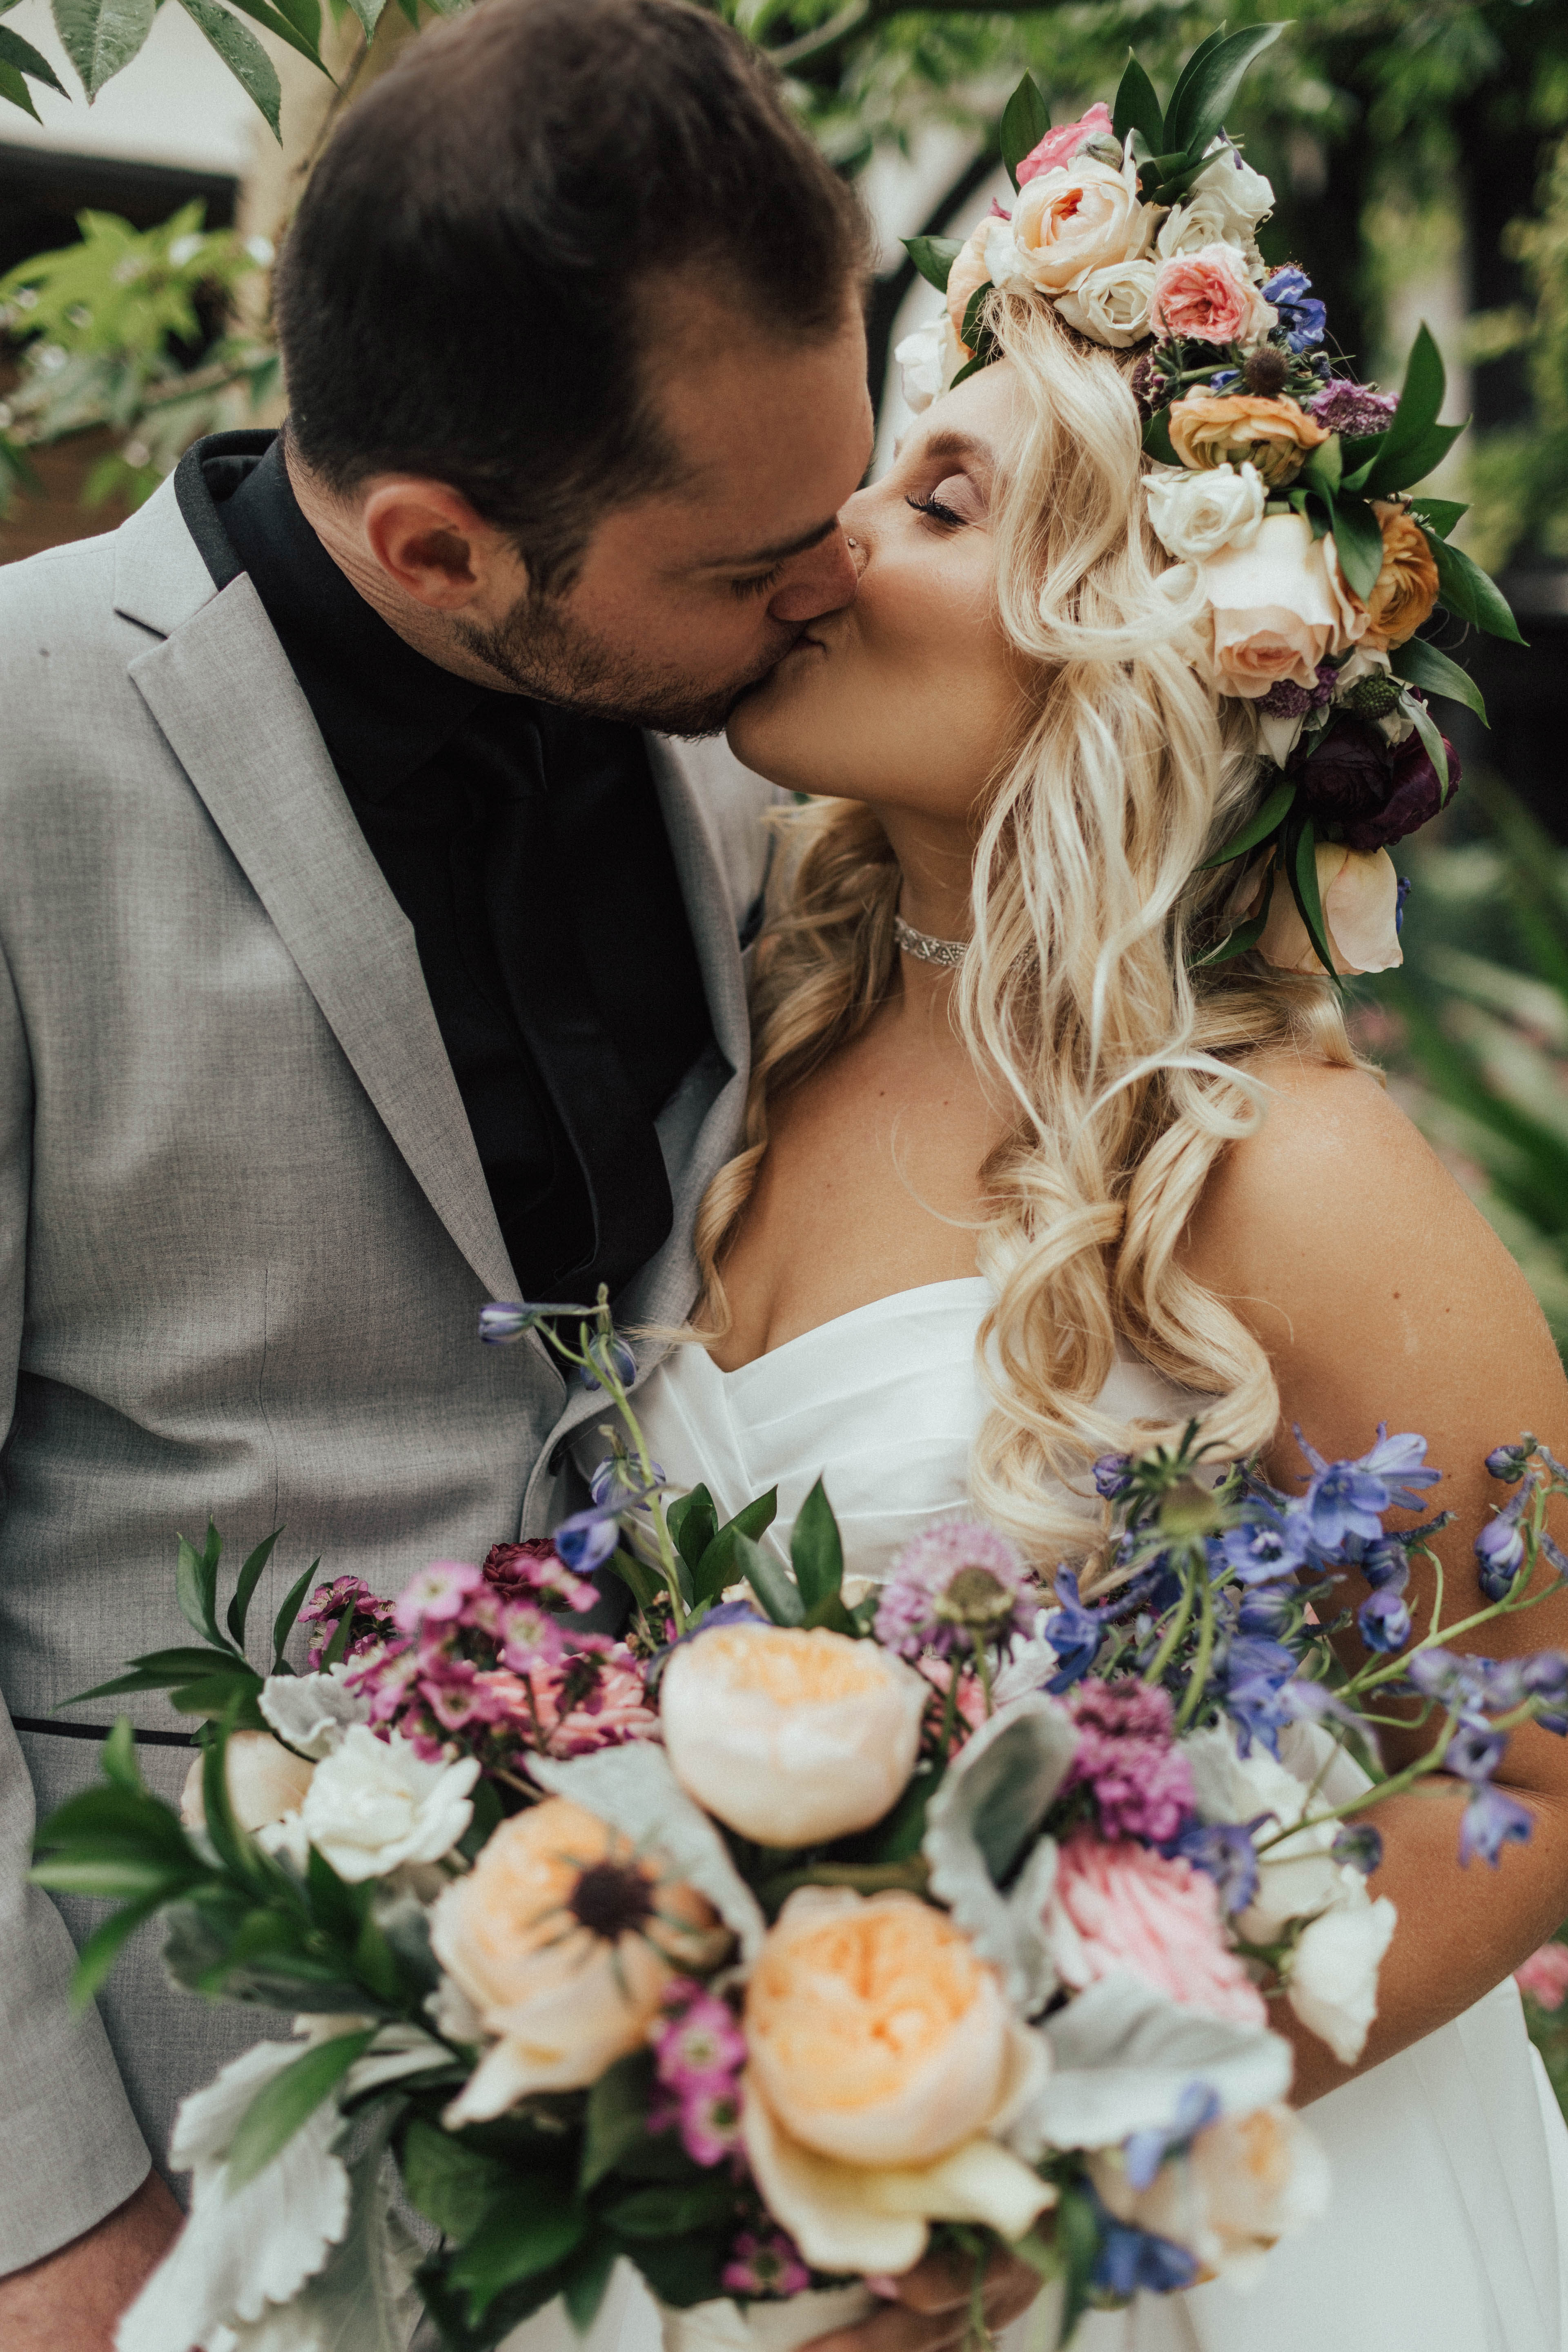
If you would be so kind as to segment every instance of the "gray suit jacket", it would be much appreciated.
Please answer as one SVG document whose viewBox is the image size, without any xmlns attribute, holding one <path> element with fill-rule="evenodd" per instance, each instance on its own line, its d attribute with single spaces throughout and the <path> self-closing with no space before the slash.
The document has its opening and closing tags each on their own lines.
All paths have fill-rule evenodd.
<svg viewBox="0 0 1568 2352">
<path fill-rule="evenodd" d="M 595 1410 L 532 1342 L 498 1352 L 477 1343 L 479 1306 L 516 1287 L 406 922 L 354 822 L 306 703 L 247 577 L 216 593 L 169 486 L 118 532 L 0 572 L 0 1685 L 11 1714 L 38 1717 L 137 1651 L 188 1640 L 172 1597 L 174 1531 L 199 1535 L 210 1513 L 239 1555 L 280 1521 L 287 1529 L 252 1615 L 258 1627 L 310 1557 L 391 1591 L 432 1556 L 471 1557 L 560 1513 L 562 1437 Z M 73 2020 L 65 2000 L 73 1948 L 100 1906 L 48 1900 L 24 1884 L 35 1814 L 96 1775 L 94 1745 L 14 1729 L 0 1709 L 0 2273 L 34 2260 L 88 2228 L 136 2188 L 182 2095 L 281 2019 L 215 2009 L 164 1987 L 152 1930 L 130 1949 L 96 2012 Z M 696 1296 L 689 1235 L 697 1200 L 739 1139 L 748 1045 L 738 924 L 761 886 L 763 786 L 721 747 L 654 744 L 653 767 L 704 975 L 716 1040 L 659 1118 L 676 1207 L 673 1237 L 621 1302 L 626 1319 L 679 1321 Z M 149 1780 L 174 1794 L 190 1759 L 176 1748 L 142 1748 Z M 129 1703 L 140 1725 L 174 1722 L 158 1698 Z M 111 1721 L 110 1701 L 71 1718 Z"/>
</svg>

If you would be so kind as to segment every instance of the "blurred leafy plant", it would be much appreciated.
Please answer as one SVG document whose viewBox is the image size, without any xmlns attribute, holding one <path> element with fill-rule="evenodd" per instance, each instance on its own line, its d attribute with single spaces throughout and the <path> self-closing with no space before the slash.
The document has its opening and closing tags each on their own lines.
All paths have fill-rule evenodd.
<svg viewBox="0 0 1568 2352">
<path fill-rule="evenodd" d="M 1568 558 L 1568 138 L 1559 145 L 1546 175 L 1542 216 L 1516 221 L 1508 235 L 1533 297 L 1533 308 L 1517 306 L 1475 314 L 1469 322 L 1472 356 L 1483 360 L 1518 351 L 1525 360 L 1534 414 L 1528 424 L 1497 427 L 1480 436 L 1470 458 L 1469 481 L 1474 506 L 1469 526 L 1470 545 L 1489 568 L 1497 568 L 1524 550 L 1550 558 Z"/>
<path fill-rule="evenodd" d="M 205 206 L 195 201 L 156 227 L 142 233 L 116 215 L 87 211 L 79 215 L 82 243 L 29 258 L 0 279 L 0 330 L 19 355 L 20 379 L 0 409 L 0 497 L 33 480 L 29 449 L 95 428 L 109 428 L 119 444 L 89 473 L 82 493 L 87 504 L 118 494 L 134 506 L 149 496 L 198 435 L 242 423 L 273 390 L 279 371 L 277 352 L 264 338 L 229 327 L 236 289 L 273 258 L 269 244 L 204 229 Z"/>
</svg>

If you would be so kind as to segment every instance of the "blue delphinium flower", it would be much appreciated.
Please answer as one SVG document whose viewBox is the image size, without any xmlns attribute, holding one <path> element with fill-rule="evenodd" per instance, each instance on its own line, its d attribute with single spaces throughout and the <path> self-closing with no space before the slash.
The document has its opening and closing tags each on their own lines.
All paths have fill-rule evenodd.
<svg viewBox="0 0 1568 2352">
<path fill-rule="evenodd" d="M 1276 1642 L 1248 1637 L 1230 1642 L 1216 1678 L 1220 1701 L 1236 1727 L 1238 1751 L 1245 1759 L 1255 1738 L 1277 1759 L 1279 1731 L 1292 1720 L 1292 1710 L 1281 1693 L 1295 1675 L 1297 1661 L 1289 1649 Z"/>
<path fill-rule="evenodd" d="M 1163 2294 L 1179 2291 L 1193 2284 L 1199 2269 L 1195 2257 L 1173 2242 L 1117 2221 L 1100 2208 L 1100 2245 L 1092 2273 L 1093 2284 L 1112 2295 L 1127 2301 L 1139 2292 Z"/>
<path fill-rule="evenodd" d="M 1240 1597 L 1235 1619 L 1235 1630 L 1242 1635 L 1274 1640 L 1291 1630 L 1295 1603 L 1290 1591 L 1277 1585 L 1266 1585 L 1248 1591 Z"/>
<path fill-rule="evenodd" d="M 663 1468 L 656 1462 L 650 1464 L 651 1477 L 645 1481 L 639 1465 L 626 1455 L 611 1454 L 595 1465 L 588 1481 L 595 1503 L 602 1508 L 622 1510 L 637 1506 L 666 1484 Z"/>
<path fill-rule="evenodd" d="M 618 1538 L 618 1505 L 599 1504 L 567 1517 L 552 1532 L 552 1538 L 557 1556 L 577 1574 L 591 1575 L 615 1551 Z"/>
<path fill-rule="evenodd" d="M 1241 380 L 1240 371 L 1236 369 L 1218 369 L 1209 379 L 1209 389 L 1215 393 L 1224 393 Z"/>
<path fill-rule="evenodd" d="M 1409 1609 L 1402 1594 L 1391 1586 L 1373 1591 L 1358 1612 L 1357 1622 L 1361 1636 L 1369 1650 L 1389 1654 L 1405 1647 L 1411 1636 L 1412 1622 Z"/>
<path fill-rule="evenodd" d="M 1394 914 L 1394 924 L 1396 940 L 1401 938 L 1406 901 L 1413 887 L 1412 877 L 1407 874 L 1401 874 L 1397 881 Z"/>
<path fill-rule="evenodd" d="M 1526 1539 L 1518 1521 L 1532 1490 L 1522 1485 L 1480 1531 L 1473 1543 L 1479 1581 L 1484 1596 L 1494 1603 L 1507 1598 L 1524 1563 L 1526 1552 Z"/>
<path fill-rule="evenodd" d="M 1114 1501 L 1122 1499 L 1131 1489 L 1131 1457 L 1128 1454 L 1112 1452 L 1099 1457 L 1092 1467 L 1097 1494 L 1103 1499 Z"/>
<path fill-rule="evenodd" d="M 1381 1834 L 1370 1822 L 1349 1823 L 1335 1834 L 1331 1850 L 1333 1860 L 1369 1875 L 1380 1866 L 1383 1855 L 1383 1840 Z"/>
<path fill-rule="evenodd" d="M 1058 1671 L 1044 1686 L 1057 1696 L 1082 1679 L 1092 1668 L 1104 1637 L 1105 1626 L 1101 1613 L 1079 1601 L 1078 1578 L 1074 1570 L 1058 1570 L 1055 1579 L 1055 1592 L 1060 1606 L 1047 1617 L 1040 1630 L 1058 1658 Z"/>
<path fill-rule="evenodd" d="M 1388 1436 L 1386 1423 L 1379 1423 L 1375 1444 L 1363 1457 L 1329 1463 L 1310 1445 L 1298 1426 L 1295 1433 L 1313 1474 L 1301 1506 L 1315 1544 L 1325 1553 L 1336 1552 L 1350 1536 L 1375 1544 L 1384 1536 L 1381 1515 L 1392 1507 L 1419 1508 L 1421 1490 L 1437 1482 L 1442 1474 L 1424 1465 L 1427 1440 L 1412 1432 Z"/>
<path fill-rule="evenodd" d="M 1519 1662 L 1522 1691 L 1533 1699 L 1549 1701 L 1549 1705 L 1538 1706 L 1533 1719 L 1543 1727 L 1559 1736 L 1568 1736 L 1568 1660 L 1559 1653 L 1544 1652 Z"/>
<path fill-rule="evenodd" d="M 1311 295 L 1310 278 L 1298 266 L 1289 265 L 1277 270 L 1261 289 L 1263 299 L 1276 309 L 1290 351 L 1299 355 L 1321 344 L 1326 331 L 1326 308 L 1322 300 Z"/>
<path fill-rule="evenodd" d="M 1491 1476 L 1500 1482 L 1512 1484 L 1522 1477 L 1530 1458 L 1536 1449 L 1536 1443 L 1532 1433 L 1525 1433 L 1515 1445 L 1500 1445 L 1485 1457 L 1485 1466 Z"/>
<path fill-rule="evenodd" d="M 1463 1866 L 1477 1853 L 1496 1869 L 1505 1842 L 1529 1843 L 1534 1823 L 1529 1809 L 1485 1781 L 1474 1784 L 1462 1818 L 1458 1858 Z"/>
<path fill-rule="evenodd" d="M 513 1301 L 490 1301 L 479 1309 L 479 1338 L 488 1345 L 508 1345 L 521 1338 L 531 1327 L 532 1318 L 530 1309 L 521 1303 Z"/>
<path fill-rule="evenodd" d="M 1409 1554 L 1405 1545 L 1398 1538 L 1391 1536 L 1377 1543 L 1365 1548 L 1357 1564 L 1362 1576 L 1373 1590 L 1390 1590 L 1402 1592 L 1408 1582 L 1410 1572 Z"/>
<path fill-rule="evenodd" d="M 1507 1736 L 1480 1725 L 1462 1724 L 1450 1739 L 1444 1757 L 1445 1769 L 1474 1785 L 1489 1780 L 1507 1748 Z"/>
<path fill-rule="evenodd" d="M 1253 1838 L 1260 1826 L 1278 1818 L 1266 1811 L 1247 1823 L 1194 1823 L 1161 1852 L 1185 1859 L 1215 1882 L 1224 1911 L 1231 1916 L 1248 1908 L 1258 1893 L 1259 1868 Z"/>
<path fill-rule="evenodd" d="M 1303 1510 L 1281 1511 L 1262 1500 L 1246 1503 L 1241 1524 L 1226 1531 L 1218 1542 L 1223 1559 L 1243 1583 L 1254 1584 L 1290 1576 L 1307 1563 L 1310 1550 L 1310 1528 Z"/>
<path fill-rule="evenodd" d="M 1185 2085 L 1179 2097 L 1173 2119 L 1168 2126 L 1153 2126 L 1134 2132 L 1122 2144 L 1124 2168 L 1129 2184 L 1139 2193 L 1150 2189 L 1167 2157 L 1185 2148 L 1196 2135 L 1216 2120 L 1221 2113 L 1219 2097 L 1207 2084 L 1197 2080 Z"/>
</svg>

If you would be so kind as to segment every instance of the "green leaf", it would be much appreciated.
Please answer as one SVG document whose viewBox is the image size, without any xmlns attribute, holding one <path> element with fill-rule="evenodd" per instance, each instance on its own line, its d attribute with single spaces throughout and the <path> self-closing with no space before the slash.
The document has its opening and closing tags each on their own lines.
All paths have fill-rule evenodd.
<svg viewBox="0 0 1568 2352">
<path fill-rule="evenodd" d="M 590 2248 L 563 2289 L 563 2300 L 571 2324 L 579 2336 L 586 2335 L 599 2311 L 616 2257 L 616 2249 L 609 2242 Z"/>
<path fill-rule="evenodd" d="M 470 2322 L 477 2325 L 503 2289 L 552 2267 L 578 2247 L 589 2227 L 589 2213 L 559 2182 L 539 2178 L 530 2184 L 526 2198 L 508 2191 L 452 2263 L 447 2273 L 454 2285 L 468 2289 Z"/>
<path fill-rule="evenodd" d="M 1131 54 L 1117 90 L 1112 111 L 1112 134 L 1124 142 L 1132 130 L 1140 131 L 1152 157 L 1165 146 L 1163 111 L 1152 83 L 1143 67 Z"/>
<path fill-rule="evenodd" d="M 226 2158 L 227 2192 L 231 2194 L 258 2175 L 331 2094 L 358 2057 L 362 2056 L 379 2028 L 372 2026 L 312 2045 L 270 2080 L 250 2103 L 239 2123 Z"/>
<path fill-rule="evenodd" d="M 1225 117 L 1249 66 L 1286 28 L 1282 22 L 1250 26 L 1230 35 L 1216 32 L 1195 50 L 1180 77 L 1166 112 L 1163 137 L 1170 146 L 1183 148 L 1195 158 L 1223 127 Z"/>
<path fill-rule="evenodd" d="M 1394 676 L 1426 692 L 1458 701 L 1473 711 L 1484 724 L 1489 724 L 1483 697 L 1469 674 L 1428 642 L 1415 636 L 1392 653 L 1389 663 Z"/>
<path fill-rule="evenodd" d="M 652 2086 L 652 2059 L 647 2052 L 639 2050 L 616 2063 L 593 2084 L 588 2095 L 580 2172 L 580 2188 L 585 2195 L 647 2138 L 647 2119 Z"/>
<path fill-rule="evenodd" d="M 707 1486 L 700 1484 L 668 1507 L 667 1522 L 672 1539 L 688 1568 L 694 1570 L 718 1529 L 717 1515 Z"/>
<path fill-rule="evenodd" d="M 945 293 L 952 264 L 963 248 L 963 240 L 928 236 L 919 236 L 901 240 L 918 273 L 940 291 Z"/>
<path fill-rule="evenodd" d="M 1336 551 L 1346 583 L 1353 593 L 1364 601 L 1371 594 L 1382 570 L 1384 551 L 1382 532 L 1378 519 L 1364 500 L 1342 491 L 1333 503 L 1333 527 Z"/>
<path fill-rule="evenodd" d="M 791 1555 L 795 1584 L 808 1612 L 840 1593 L 844 1569 L 844 1556 L 839 1530 L 819 1475 L 804 1503 L 791 1534 Z"/>
<path fill-rule="evenodd" d="M 33 1883 L 56 1893 L 68 1893 L 128 1902 L 161 1902 L 182 1894 L 189 1881 L 173 1880 L 160 1864 L 126 1854 L 121 1859 L 74 1853 L 49 1855 L 34 1864 L 28 1875 Z"/>
<path fill-rule="evenodd" d="M 1411 719 L 1438 777 L 1444 803 L 1449 794 L 1449 773 L 1447 750 L 1442 737 L 1428 711 L 1411 696 L 1402 698 L 1401 708 Z"/>
<path fill-rule="evenodd" d="M 348 0 L 364 30 L 367 42 L 373 37 L 384 5 L 384 0 Z M 410 16 L 410 21 L 417 25 L 417 0 L 403 0 L 404 13 Z"/>
<path fill-rule="evenodd" d="M 232 1651 L 189 1646 L 152 1653 L 132 1662 L 124 1674 L 60 1703 L 66 1707 L 107 1696 L 136 1691 L 172 1688 L 206 1675 L 227 1675 L 237 1679 L 254 1676 L 254 1670 Z"/>
<path fill-rule="evenodd" d="M 20 74 L 27 75 L 64 96 L 68 95 L 47 59 L 27 41 L 8 27 L 0 26 L 0 61 Z"/>
<path fill-rule="evenodd" d="M 631 1591 L 640 1610 L 646 1612 L 665 1590 L 662 1577 L 651 1567 L 638 1559 L 622 1547 L 613 1554 L 605 1564 Z"/>
<path fill-rule="evenodd" d="M 1331 435 L 1329 439 L 1312 451 L 1301 467 L 1298 479 L 1302 484 L 1317 489 L 1332 510 L 1334 496 L 1340 488 L 1342 472 L 1342 444 L 1338 435 Z"/>
<path fill-rule="evenodd" d="M 1043 139 L 1051 127 L 1048 105 L 1032 77 L 1026 72 L 1008 100 L 1003 113 L 999 133 L 1000 152 L 1015 190 L 1019 186 L 1016 168 Z"/>
<path fill-rule="evenodd" d="M 1446 392 L 1446 376 L 1440 352 L 1427 327 L 1423 322 L 1413 343 L 1395 414 L 1381 436 L 1367 479 L 1384 487 L 1398 487 L 1410 478 L 1406 461 L 1436 423 Z"/>
<path fill-rule="evenodd" d="M 305 1570 L 285 1597 L 277 1614 L 273 1626 L 274 1672 L 282 1665 L 284 1650 L 313 1578 L 321 1564 L 319 1557 Z"/>
<path fill-rule="evenodd" d="M 218 1626 L 216 1612 L 216 1580 L 223 1545 L 216 1528 L 210 1522 L 205 1540 L 200 1554 L 183 1535 L 178 1539 L 178 1561 L 176 1572 L 176 1599 L 186 1622 L 218 1650 L 228 1650 Z"/>
<path fill-rule="evenodd" d="M 345 1607 L 339 1617 L 331 1636 L 321 1654 L 319 1671 L 325 1672 L 344 1660 L 353 1636 L 353 1612 L 352 1607 Z"/>
<path fill-rule="evenodd" d="M 462 2244 L 477 2231 L 488 2210 L 504 2191 L 510 2177 L 505 2165 L 472 2148 L 461 2139 L 417 2117 L 407 2127 L 401 2160 L 402 2181 L 411 2201 L 444 2235 Z"/>
<path fill-rule="evenodd" d="M 620 2234 L 637 2239 L 679 2237 L 721 2221 L 736 2209 L 734 2183 L 721 2178 L 640 2188 L 608 2209 L 605 2219 Z"/>
<path fill-rule="evenodd" d="M 1180 462 L 1171 441 L 1167 411 L 1163 408 L 1156 411 L 1145 423 L 1142 433 L 1142 445 L 1144 451 L 1159 463 L 1179 467 Z"/>
<path fill-rule="evenodd" d="M 1438 571 L 1438 603 L 1454 616 L 1468 620 L 1496 636 L 1522 646 L 1527 643 L 1521 635 L 1510 607 L 1493 581 L 1470 558 L 1424 526 L 1424 533 Z"/>
<path fill-rule="evenodd" d="M 0 62 L 0 97 L 41 124 L 41 118 L 24 78 L 15 67 Z M 21 452 L 15 445 L 7 443 L 4 445 L 4 463 L 5 476 L 20 469 Z M 16 485 L 0 475 L 0 492 L 8 497 Z"/>
<path fill-rule="evenodd" d="M 165 1871 L 177 1872 L 201 1867 L 174 1810 L 143 1788 L 112 1781 L 86 1788 L 63 1802 L 38 1826 L 34 1851 L 40 1855 L 47 1850 L 94 1852 L 132 1851 L 158 1863 Z"/>
<path fill-rule="evenodd" d="M 320 63 L 319 51 L 322 22 L 321 0 L 277 0 L 278 8 L 308 44 L 310 55 Z M 374 30 L 373 26 L 367 28 L 367 33 Z"/>
<path fill-rule="evenodd" d="M 142 47 L 153 26 L 156 0 L 53 0 L 53 16 L 61 40 L 91 102 L 105 83 L 132 61 Z"/>
<path fill-rule="evenodd" d="M 719 1530 L 701 1556 L 693 1575 L 693 1600 L 699 1603 L 714 1601 L 731 1582 L 737 1581 L 743 1571 L 737 1567 L 736 1538 L 742 1536 L 757 1543 L 777 1516 L 777 1486 L 749 1503 Z"/>
<path fill-rule="evenodd" d="M 1411 500 L 1412 509 L 1417 519 L 1441 538 L 1447 540 L 1458 523 L 1469 509 L 1468 503 L 1440 499 L 1415 498 Z"/>
<path fill-rule="evenodd" d="M 108 1976 L 126 1942 L 138 1928 L 157 1914 L 165 1897 L 160 1893 L 151 1893 L 138 1901 L 127 1902 L 121 1910 L 101 1922 L 82 1945 L 71 1982 L 68 2000 L 73 2011 L 85 2008 Z"/>
<path fill-rule="evenodd" d="M 985 328 L 983 315 L 987 302 L 994 289 L 991 281 L 987 280 L 974 290 L 966 305 L 959 339 L 975 356 L 970 366 L 986 363 L 994 354 L 994 340 Z"/>
<path fill-rule="evenodd" d="M 106 1777 L 118 1788 L 141 1794 L 146 1793 L 136 1754 L 133 1729 L 130 1717 L 118 1717 L 100 1752 L 100 1767 Z"/>
<path fill-rule="evenodd" d="M 805 1606 L 801 1594 L 781 1564 L 753 1541 L 737 1531 L 732 1538 L 735 1565 L 740 1576 L 749 1582 L 762 1608 L 775 1624 L 798 1626 L 804 1620 Z"/>
<path fill-rule="evenodd" d="M 275 68 L 258 42 L 231 13 L 214 0 L 180 0 L 188 14 L 258 107 L 280 144 L 280 87 Z"/>
<path fill-rule="evenodd" d="M 1328 932 L 1318 885 L 1316 863 L 1316 826 L 1310 818 L 1303 824 L 1285 864 L 1288 878 L 1314 951 L 1326 972 L 1337 978 L 1328 940 Z"/>
<path fill-rule="evenodd" d="M 1370 498 L 1389 496 L 1428 476 L 1467 428 L 1467 423 L 1453 425 L 1433 425 L 1414 447 L 1390 460 L 1381 455 L 1365 469 L 1364 494 Z"/>
<path fill-rule="evenodd" d="M 252 1552 L 244 1562 L 226 1614 L 226 1623 L 237 1647 L 244 1650 L 248 1609 L 255 1591 L 282 1530 L 280 1527 L 272 1531 Z"/>
<path fill-rule="evenodd" d="M 1261 911 L 1229 932 L 1218 945 L 1193 961 L 1188 969 L 1195 971 L 1229 960 L 1249 950 L 1258 944 L 1267 925 L 1273 884 L 1270 880 Z M 1271 877 L 1274 869 L 1268 870 Z"/>
<path fill-rule="evenodd" d="M 458 1842 L 458 1852 L 469 1861 L 475 1861 L 504 1816 L 495 1783 L 483 1774 L 470 1791 L 472 1813 L 468 1829 Z"/>
<path fill-rule="evenodd" d="M 1269 793 L 1253 816 L 1229 842 L 1199 867 L 1199 871 L 1211 870 L 1230 862 L 1260 845 L 1273 835 L 1288 814 L 1296 796 L 1297 785 L 1292 780 L 1284 777 Z"/>
<path fill-rule="evenodd" d="M 235 1816 L 226 1780 L 227 1740 L 231 1724 L 227 1718 L 219 1723 L 216 1735 L 202 1752 L 203 1806 L 206 1835 L 226 1868 L 247 1885 L 257 1877 L 256 1853 L 247 1833 L 241 1830 Z"/>
<path fill-rule="evenodd" d="M 1058 2343 L 1068 2345 L 1089 2303 L 1100 2249 L 1100 2229 L 1095 2207 L 1083 2189 L 1068 2182 L 1062 2187 L 1054 2215 L 1053 2240 L 1067 2276 Z"/>
<path fill-rule="evenodd" d="M 307 22 L 311 12 L 300 0 L 290 0 L 287 9 L 270 5 L 270 0 L 231 0 L 231 5 L 305 58 L 321 71 L 327 72 L 314 42 L 295 21 L 296 13 L 305 16 Z M 318 6 L 314 12 L 319 34 L 320 14 Z"/>
<path fill-rule="evenodd" d="M 253 1699 L 262 1687 L 262 1678 L 250 1671 L 242 1676 L 222 1673 L 208 1675 L 170 1690 L 170 1703 L 179 1712 L 217 1718 L 237 1706 L 234 1727 L 267 1727 L 257 1707 L 243 1705 L 246 1698 Z"/>
</svg>

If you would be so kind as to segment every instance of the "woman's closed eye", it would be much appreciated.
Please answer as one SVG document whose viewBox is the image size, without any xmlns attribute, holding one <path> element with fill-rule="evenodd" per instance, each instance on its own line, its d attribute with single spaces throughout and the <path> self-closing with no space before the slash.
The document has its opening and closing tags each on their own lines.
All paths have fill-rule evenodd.
<svg viewBox="0 0 1568 2352">
<path fill-rule="evenodd" d="M 985 501 L 977 485 L 967 473 L 946 476 L 923 496 L 908 496 L 905 502 L 910 509 L 924 515 L 946 530 L 985 520 Z"/>
</svg>

